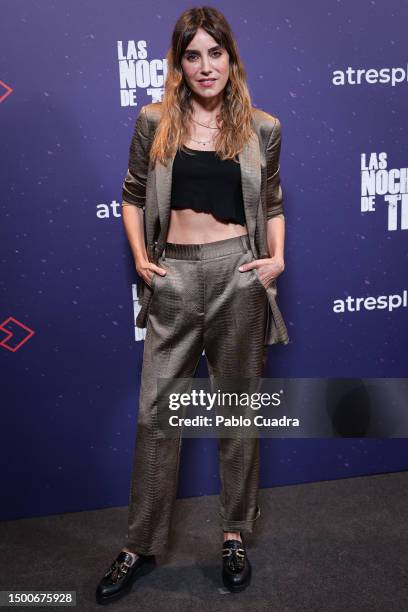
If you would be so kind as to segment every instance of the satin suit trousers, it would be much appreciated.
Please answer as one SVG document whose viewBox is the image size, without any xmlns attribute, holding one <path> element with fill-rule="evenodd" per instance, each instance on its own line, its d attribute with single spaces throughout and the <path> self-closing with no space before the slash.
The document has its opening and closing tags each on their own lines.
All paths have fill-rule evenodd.
<svg viewBox="0 0 408 612">
<path fill-rule="evenodd" d="M 131 481 L 126 548 L 144 555 L 161 554 L 168 544 L 172 512 L 176 496 L 182 435 L 177 439 L 157 436 L 157 378 L 193 377 L 204 348 L 210 377 L 262 377 L 267 357 L 267 346 L 264 341 L 268 312 L 267 294 L 256 269 L 245 272 L 237 270 L 240 265 L 255 260 L 246 235 L 203 244 L 183 244 L 167 243 L 157 264 L 167 269 L 165 277 L 154 273 L 152 284 L 153 293 L 149 309 L 144 348 L 136 442 Z M 219 438 L 220 501 L 219 520 L 223 531 L 243 531 L 252 532 L 254 523 L 261 513 L 258 504 L 259 460 L 259 438 L 238 437 Z"/>
</svg>

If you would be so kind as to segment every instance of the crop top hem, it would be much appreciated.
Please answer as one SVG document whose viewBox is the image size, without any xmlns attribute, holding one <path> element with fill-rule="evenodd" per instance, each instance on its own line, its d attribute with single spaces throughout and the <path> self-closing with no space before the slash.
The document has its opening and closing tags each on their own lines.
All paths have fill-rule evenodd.
<svg viewBox="0 0 408 612">
<path fill-rule="evenodd" d="M 191 205 L 179 205 L 171 207 L 174 210 L 183 210 L 190 209 L 195 211 L 196 212 L 203 212 L 208 214 L 212 214 L 215 218 L 221 221 L 228 223 L 233 223 L 241 225 L 245 227 L 246 223 L 238 221 L 234 216 L 234 218 L 230 218 L 220 217 L 217 215 L 212 211 L 206 210 L 196 205 L 195 204 L 193 209 Z"/>
</svg>

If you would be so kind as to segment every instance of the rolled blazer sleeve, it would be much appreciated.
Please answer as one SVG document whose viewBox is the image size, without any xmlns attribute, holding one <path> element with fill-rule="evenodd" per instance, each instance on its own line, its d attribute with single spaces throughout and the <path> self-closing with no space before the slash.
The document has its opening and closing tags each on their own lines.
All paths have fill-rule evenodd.
<svg viewBox="0 0 408 612">
<path fill-rule="evenodd" d="M 280 166 L 281 134 L 281 125 L 279 119 L 275 118 L 275 122 L 266 149 L 266 167 L 267 171 L 266 186 L 266 211 L 268 220 L 280 214 L 284 214 L 283 201 L 283 197 L 280 179 Z"/>
<path fill-rule="evenodd" d="M 136 119 L 134 130 L 130 146 L 128 168 L 122 187 L 122 196 L 123 202 L 143 208 L 145 207 L 146 195 L 146 185 L 149 161 L 148 156 L 149 132 L 145 107 L 143 105 Z"/>
</svg>

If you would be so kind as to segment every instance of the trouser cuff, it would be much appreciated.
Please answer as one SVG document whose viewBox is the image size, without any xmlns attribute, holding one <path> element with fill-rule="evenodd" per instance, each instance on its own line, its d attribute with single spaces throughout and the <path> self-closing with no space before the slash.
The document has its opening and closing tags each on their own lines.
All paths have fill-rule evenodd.
<svg viewBox="0 0 408 612">
<path fill-rule="evenodd" d="M 161 543 L 160 546 L 155 545 L 149 546 L 139 546 L 138 544 L 127 541 L 124 546 L 126 548 L 132 552 L 143 555 L 147 556 L 164 554 L 167 550 L 167 542 Z"/>
<path fill-rule="evenodd" d="M 223 531 L 228 531 L 232 532 L 237 531 L 245 531 L 248 533 L 252 533 L 253 531 L 255 521 L 260 517 L 261 512 L 259 506 L 257 506 L 256 513 L 254 519 L 250 520 L 228 520 L 220 514 L 222 525 Z"/>
</svg>

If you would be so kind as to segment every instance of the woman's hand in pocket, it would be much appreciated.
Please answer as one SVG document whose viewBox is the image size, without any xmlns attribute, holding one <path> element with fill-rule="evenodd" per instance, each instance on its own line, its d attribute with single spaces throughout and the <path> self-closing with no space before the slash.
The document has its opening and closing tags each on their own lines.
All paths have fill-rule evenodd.
<svg viewBox="0 0 408 612">
<path fill-rule="evenodd" d="M 154 274 L 160 274 L 161 276 L 165 276 L 167 272 L 165 268 L 159 266 L 145 259 L 144 261 L 136 263 L 136 270 L 139 276 L 151 287 Z"/>
<path fill-rule="evenodd" d="M 283 258 L 275 256 L 270 258 L 256 259 L 240 266 L 238 271 L 244 272 L 255 269 L 259 279 L 266 289 L 284 270 L 285 267 Z"/>
</svg>

